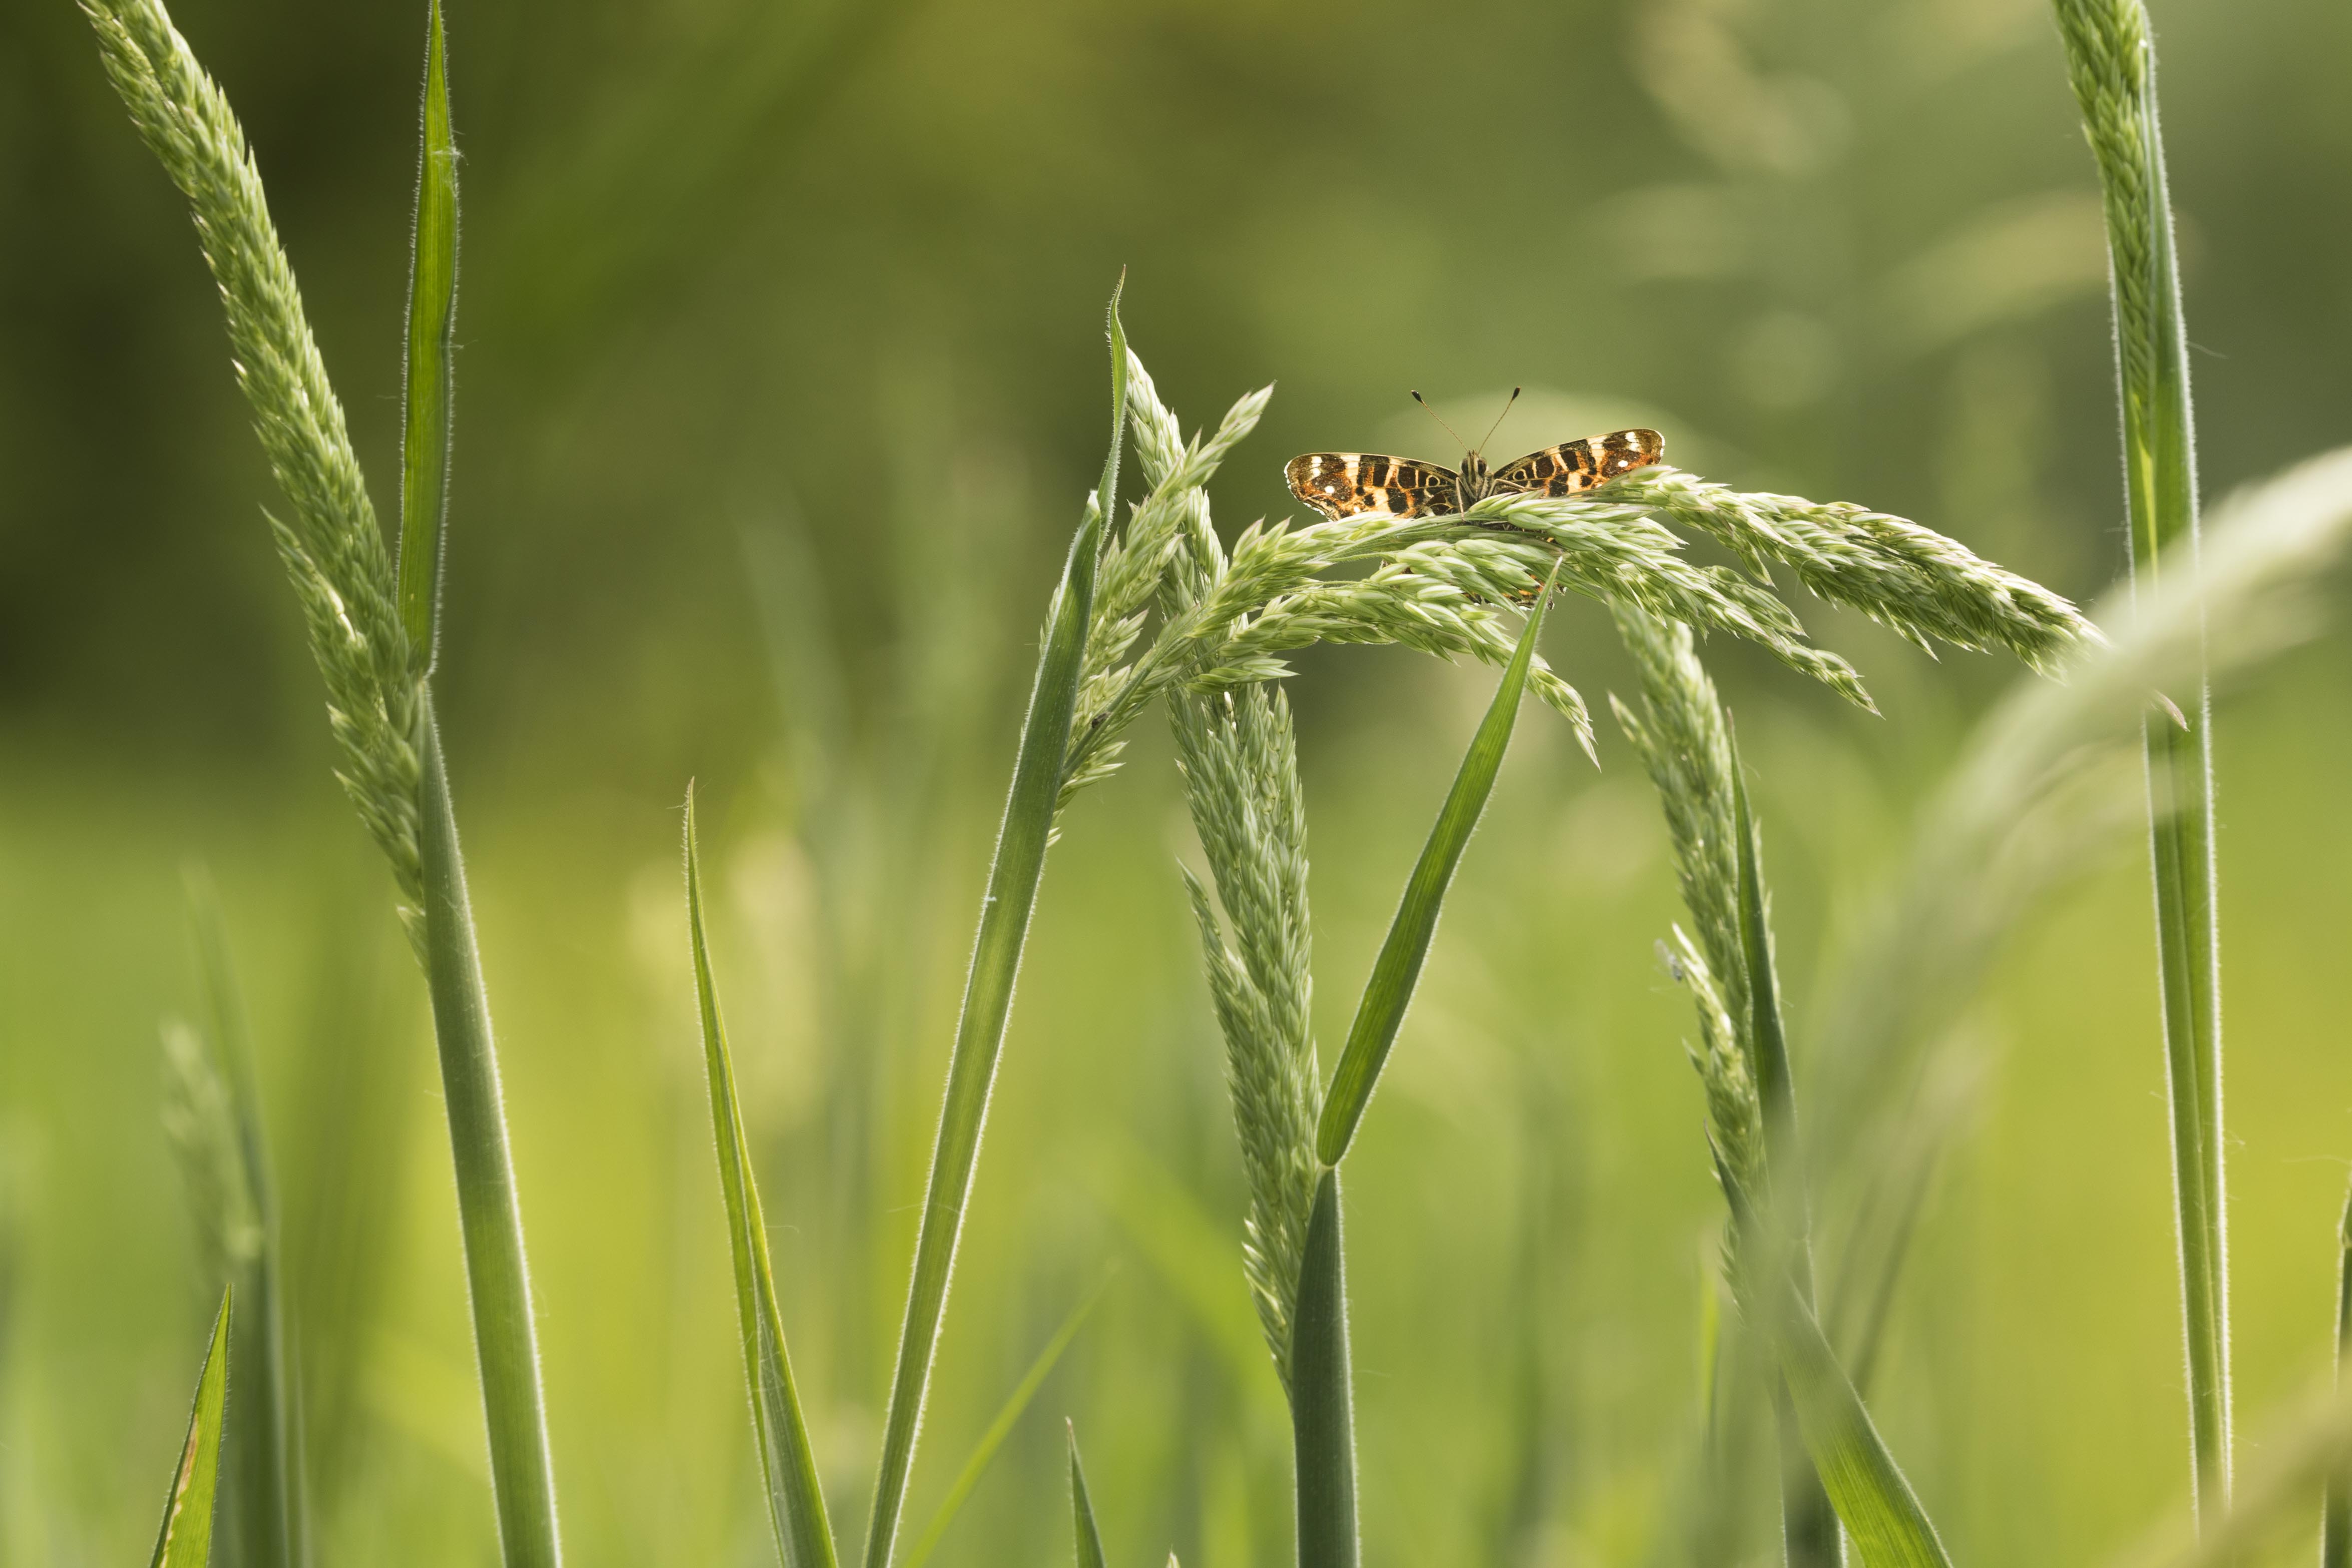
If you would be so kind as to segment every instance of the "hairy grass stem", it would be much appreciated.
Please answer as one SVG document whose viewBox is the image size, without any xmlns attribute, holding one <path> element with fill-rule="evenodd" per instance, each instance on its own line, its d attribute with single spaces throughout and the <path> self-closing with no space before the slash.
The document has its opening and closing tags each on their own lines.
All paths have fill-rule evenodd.
<svg viewBox="0 0 2352 1568">
<path fill-rule="evenodd" d="M 494 1041 L 446 767 L 429 701 L 425 711 L 425 807 L 422 829 L 426 970 L 456 1175 L 478 1364 L 483 1391 L 492 1478 L 504 1558 L 509 1568 L 553 1568 L 561 1560 L 556 1505 L 530 1280 Z"/>
<path fill-rule="evenodd" d="M 2189 690 L 2143 722 L 2162 1023 L 2165 1043 L 2188 1387 L 2192 1484 L 2200 1507 L 2227 1505 L 2231 1466 L 2229 1288 L 2218 901 L 2210 691 L 2200 671 Z M 2071 78 L 2101 179 L 2107 228 L 2121 413 L 2129 563 L 2141 592 L 2158 593 L 2166 573 L 2196 567 L 2199 549 L 2198 494 L 2187 342 L 2157 97 L 2155 50 L 2144 0 L 2054 0 Z"/>
<path fill-rule="evenodd" d="M 1112 366 L 1112 438 L 1102 480 L 1075 534 L 1051 607 L 964 990 L 919 1227 L 864 1552 L 865 1568 L 887 1568 L 891 1561 L 955 1256 L 1020 962 L 1064 791 L 1073 718 L 1083 679 L 1106 520 L 1115 506 L 1119 448 L 1125 428 L 1128 357 L 1115 292 L 1107 316 Z"/>
</svg>

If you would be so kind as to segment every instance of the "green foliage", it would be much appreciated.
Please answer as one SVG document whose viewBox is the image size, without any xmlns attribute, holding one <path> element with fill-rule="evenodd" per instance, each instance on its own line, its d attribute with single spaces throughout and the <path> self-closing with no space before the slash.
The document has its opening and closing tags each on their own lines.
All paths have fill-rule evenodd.
<svg viewBox="0 0 2352 1568">
<path fill-rule="evenodd" d="M 833 1568 L 837 1554 L 781 1320 L 763 1215 L 737 1094 L 734 1069 L 711 973 L 705 930 L 701 868 L 692 791 L 686 800 L 685 858 L 688 925 L 715 1141 L 727 1218 L 744 1368 L 771 1524 L 784 1568 Z"/>
<path fill-rule="evenodd" d="M 1068 1477 L 1072 1505 L 1077 1568 L 1106 1568 L 1106 1556 L 1088 1493 L 1075 1432 L 1075 1425 L 1067 1427 Z"/>
<path fill-rule="evenodd" d="M 1626 71 L 1599 70 L 1548 115 L 1593 114 L 1621 128 L 1576 216 L 1598 251 L 1678 268 L 1592 289 L 1579 244 L 1464 270 L 1484 241 L 1433 232 L 1373 247 L 1236 242 L 1218 210 L 1328 178 L 1339 144 L 1268 139 L 1230 195 L 1186 199 L 1117 139 L 1057 134 L 1052 153 L 989 142 L 895 5 L 744 25 L 751 8 L 719 3 L 679 23 L 691 65 L 726 59 L 722 89 L 664 67 L 658 24 L 601 28 L 593 13 L 528 38 L 592 135 L 551 137 L 538 169 L 488 122 L 468 314 L 499 368 L 479 406 L 507 582 L 560 592 L 585 635 L 518 615 L 487 631 L 486 680 L 441 696 L 453 734 L 489 729 L 507 703 L 597 724 L 517 725 L 467 820 L 527 1063 L 511 1079 L 561 1310 L 538 1324 L 449 781 L 425 685 L 447 513 L 457 233 L 454 123 L 438 5 L 431 5 L 401 418 L 396 557 L 384 550 L 242 132 L 149 0 L 90 1 L 109 78 L 186 195 L 228 315 L 236 372 L 290 507 L 275 528 L 329 689 L 339 769 L 392 868 L 425 967 L 449 1111 L 492 1496 L 509 1562 L 556 1556 L 548 1405 L 539 1386 L 543 1331 L 582 1561 L 740 1552 L 753 1489 L 700 1250 L 724 1235 L 764 1491 L 786 1562 L 829 1562 L 814 1453 L 881 1431 L 869 1564 L 887 1565 L 909 1507 L 934 1508 L 909 1568 L 953 1521 L 991 1560 L 1036 1557 L 1055 1467 L 1019 1417 L 1069 1344 L 1082 1305 L 1006 1399 L 1041 1301 L 1065 1301 L 1108 1237 L 1134 1244 L 1167 1289 L 1122 1295 L 1073 1395 L 1113 1492 L 1215 1562 L 1266 1560 L 1282 1507 L 1277 1387 L 1288 1394 L 1302 1563 L 1492 1554 L 1530 1562 L 1754 1559 L 1772 1405 L 1790 1415 L 1783 1511 L 1794 1564 L 1835 1562 L 1840 1526 L 1868 1564 L 1948 1559 L 1864 1401 L 1902 1438 L 1953 1544 L 1970 1561 L 2103 1555 L 2147 1487 L 2144 1384 L 2169 1386 L 2167 1357 L 2107 1394 L 2015 1419 L 2013 1381 L 1977 1377 L 1988 1346 L 2032 1359 L 2009 1279 L 1954 1260 L 2152 1183 L 2113 1144 L 2065 1128 L 2086 1170 L 2052 1163 L 2029 1205 L 2006 1158 L 1958 1136 L 1979 1106 L 2014 1131 L 2031 1096 L 1995 1087 L 1974 1016 L 1989 966 L 2028 912 L 2088 869 L 2122 819 L 2115 763 L 2153 691 L 2249 667 L 2309 635 L 2346 531 L 2341 460 L 2256 496 L 2196 549 L 2184 353 L 2145 17 L 2136 5 L 2058 9 L 2107 194 L 2138 615 L 2065 599 L 1893 512 L 1774 491 L 1867 488 L 2063 583 L 2085 580 L 2073 400 L 2034 391 L 2081 357 L 2065 321 L 2014 331 L 2087 278 L 2088 196 L 1965 217 L 1884 277 L 1875 252 L 1910 244 L 1872 190 L 1941 188 L 1907 137 L 1940 114 L 1937 70 L 1979 89 L 2010 69 L 1990 13 L 1963 24 L 1950 6 L 1858 26 L 1831 0 L 1784 0 L 1755 15 L 1676 1 L 1639 9 Z M 1155 277 L 1217 276 L 1240 318 L 1311 342 L 1234 341 L 1279 365 L 1302 443 L 1373 444 L 1359 430 L 1362 342 L 1442 342 L 1456 374 L 1477 334 L 1396 295 L 1404 270 L 1482 279 L 1471 317 L 1517 307 L 1526 353 L 1572 341 L 1591 391 L 1641 384 L 1707 469 L 1648 469 L 1593 493 L 1497 499 L 1463 517 L 1262 522 L 1221 533 L 1206 490 L 1272 493 L 1274 463 L 1225 463 L 1269 409 L 1265 389 L 1190 438 L 1125 345 L 1114 300 L 1112 446 L 1063 572 L 965 983 L 942 1108 L 927 1048 L 965 955 L 929 927 L 930 906 L 979 892 L 956 847 L 994 804 L 956 736 L 995 721 L 1003 631 L 991 585 L 1025 566 L 1023 466 L 1054 473 L 1057 362 L 1020 338 L 1019 290 L 1067 293 L 1055 265 L 1095 267 L 1026 201 L 999 198 L 1063 183 L 1115 210 L 1148 192 Z M 29 1244 L 0 1234 L 0 1561 L 71 1555 L 118 1505 L 77 1492 L 96 1428 L 76 1368 L 128 1384 L 145 1363 L 114 1352 L 165 1313 L 64 1313 L 60 1235 L 107 1237 L 109 1275 L 154 1286 L 128 1192 L 152 1175 L 82 1137 L 117 985 L 90 986 L 68 959 L 97 919 L 136 978 L 142 886 L 125 867 L 266 820 L 272 843 L 331 865 L 300 815 L 242 778 L 217 818 L 143 775 L 130 808 L 91 781 L 111 775 L 23 745 L 0 787 L 11 1041 L 0 1090 L 32 1085 L 38 1126 L 0 1102 L 0 1200 L 45 1163 Z M 388 1158 L 357 1178 L 384 1195 L 331 1555 L 458 1559 L 483 1535 L 482 1421 L 452 1356 L 459 1281 Z M 300 1464 L 242 1419 L 247 1394 L 273 1410 L 297 1382 L 269 1300 L 283 1260 L 243 1009 L 166 1037 L 202 1267 L 236 1280 L 222 1540 L 234 1543 L 245 1449 L 282 1453 L 281 1514 Z M 1619 621 L 1643 699 L 1618 706 L 1667 808 L 1657 841 L 1625 818 L 1618 779 L 1491 802 L 1508 836 L 1431 951 L 1438 900 L 1458 868 L 1524 685 L 1591 749 L 1585 630 L 1553 616 L 1557 671 L 1513 610 L 1548 574 Z M 1394 679 L 1395 662 L 1289 657 L 1321 641 L 1391 644 L 1507 669 L 1413 871 L 1327 1098 L 1315 1060 L 1310 934 L 1370 953 L 1390 908 L 1383 859 L 1432 789 L 1424 732 L 1448 732 L 1454 687 Z M 934 313 L 898 308 L 962 262 L 882 245 L 810 290 L 807 255 L 876 237 L 814 192 L 805 168 L 887 208 L 848 66 L 896 37 L 887 66 L 889 142 L 920 149 L 925 223 L 942 209 L 998 264 L 997 207 L 1035 230 L 984 330 L 942 289 Z M 1699 1432 L 1676 1390 L 1689 1337 L 1682 1270 L 1706 1212 L 1685 1108 L 1636 1051 L 1661 1004 L 1625 934 L 1663 921 L 1653 874 L 1663 841 L 1683 884 L 1668 963 L 1697 1004 L 1695 1046 L 1741 1312 L 1706 1333 Z M 1882 920 L 1846 903 L 1939 746 L 1925 667 L 1858 624 L 1826 651 L 1773 582 L 1801 586 L 1920 647 L 2002 649 L 2068 683 L 2033 683 L 1996 710 L 1929 806 Z M 2218 1013 L 2202 700 L 2146 741 L 2159 805 L 2167 1026 Z M 2226 1453 L 2226 1366 L 2197 1375 L 2204 1535 L 2164 1539 L 2148 1563 L 2239 1561 L 2331 1479 L 2324 1551 L 2342 1557 L 2341 1401 L 2275 1444 L 2224 1512 L 2210 1486 L 2217 1411 Z M 691 973 L 611 916 L 662 777 L 715 743 L 745 792 L 707 884 L 688 805 Z M 1118 805 L 1065 814 L 1156 696 L 1167 700 L 1205 878 L 1185 878 L 1209 972 L 1206 1002 L 1171 954 L 1173 911 L 1129 889 L 1174 809 L 1164 780 L 1123 783 Z M 2131 1103 L 2070 1005 L 2126 961 L 2113 919 L 2036 946 L 2065 952 L 2070 983 L 2003 976 L 2018 1078 Z M 2217 1034 L 2173 1045 L 2192 1370 L 2222 1300 Z M 696 527 L 722 486 L 756 497 L 752 585 L 763 594 L 785 731 L 779 766 L 744 750 L 769 742 L 739 710 L 738 584 L 698 559 Z M 2096 1300 L 2118 1367 L 2148 1298 L 2124 1226 L 2071 1243 L 2048 1294 Z M 263 1038 L 331 1058 L 356 1027 L 349 1000 L 305 1012 L 289 942 L 255 942 Z M 2296 722 L 2272 716 L 2237 766 L 2284 801 L 2330 745 L 2327 678 L 2305 671 Z M 1906 709 L 1875 737 L 1806 695 L 1750 694 L 1759 649 L 1865 709 L 1860 666 Z M 697 289 L 688 269 L 789 181 L 792 241 Z M 1244 131 L 1265 94 L 1200 91 L 1224 23 L 1188 18 L 1184 113 Z M 705 924 L 743 921 L 766 984 L 732 988 L 740 1058 L 719 1028 Z M 1385 1078 L 1400 1135 L 1349 1151 L 1408 1003 L 1424 982 L 1415 1048 Z M 1347 1279 L 1379 1355 L 1359 1494 Z M 306 276 L 364 226 L 283 203 Z M 290 877 L 240 844 L 222 857 L 245 923 Z M 915 1244 L 895 1383 L 886 1410 L 872 1347 Z M 466 79 L 511 85 L 512 122 L 548 118 L 493 34 Z M 934 1502 L 913 1464 L 926 1426 L 973 1455 Z M 1317 773 L 1323 931 L 1310 933 L 1301 754 Z M 2279 990 L 2304 931 L 2243 890 Z M 1234 373 L 1235 344 L 1189 332 L 1171 384 Z M 1105 1560 L 1073 1434 L 1067 1461 L 1080 1568 Z M 1222 1035 L 1240 1159 L 1215 1136 L 1213 1074 L 1192 1070 Z M 805 1266 L 774 1278 L 754 1167 Z M 646 1049 L 691 989 L 701 1053 Z M 136 409 L 108 425 L 125 468 L 157 465 Z M 1115 94 L 1120 124 L 1164 136 L 1149 81 Z M 1037 898 L 1046 849 L 1066 828 L 1068 905 Z M 1023 1151 L 972 1202 L 982 1132 Z M 1017 1063 L 998 1076 L 1014 980 L 1030 964 Z M 726 1225 L 691 1173 L 717 1131 Z M 2334 1037 L 2271 1017 L 2280 1063 Z M 945 388 L 986 386 L 993 422 L 972 430 Z M 623 88 L 598 91 L 590 62 L 625 35 Z M 1856 933 L 1808 995 L 1818 932 Z M 1775 817 L 1777 892 L 1768 900 L 1755 816 Z M 321 1160 L 298 1139 L 287 1189 L 299 1205 Z M 1990 189 L 2024 178 L 1992 149 L 1968 163 Z M 1745 773 L 1701 647 L 1740 707 Z M 1005 79 L 966 42 L 956 89 Z M 824 112 L 824 159 L 794 158 L 792 136 Z M 627 345 L 627 375 L 592 374 L 595 342 Z M 1126 437 L 1145 493 L 1124 511 L 1117 490 Z M 2297 869 L 2325 881 L 2325 836 L 2305 831 Z M 1100 157 L 1105 178 L 1061 181 L 1055 156 Z M 267 51 L 219 60 L 266 93 Z M 1019 14 L 985 47 L 1027 59 Z M 1936 1186 L 1948 1151 L 1969 1163 L 1957 1197 Z M 783 1355 L 789 1313 L 803 1338 L 802 1382 Z M 74 799 L 43 793 L 48 766 L 70 768 Z"/>
<path fill-rule="evenodd" d="M 225 1289 L 195 1392 L 184 1444 L 166 1498 L 162 1521 L 150 1568 L 204 1568 L 208 1562 L 213 1533 L 228 1366 L 232 1295 Z"/>
<path fill-rule="evenodd" d="M 1350 1031 L 1324 1100 L 1317 1134 L 1317 1156 L 1325 1166 L 1338 1166 L 1353 1138 L 1417 986 L 1449 886 L 1489 796 L 1507 752 L 1558 570 L 1544 581 L 1496 696 L 1474 736 L 1407 885 L 1360 1001 Z"/>
<path fill-rule="evenodd" d="M 436 646 L 436 623 L 448 500 L 448 476 L 452 437 L 458 209 L 457 162 L 447 84 L 445 34 L 439 0 L 431 0 L 406 338 L 398 586 L 402 620 L 411 647 L 429 670 Z"/>
</svg>

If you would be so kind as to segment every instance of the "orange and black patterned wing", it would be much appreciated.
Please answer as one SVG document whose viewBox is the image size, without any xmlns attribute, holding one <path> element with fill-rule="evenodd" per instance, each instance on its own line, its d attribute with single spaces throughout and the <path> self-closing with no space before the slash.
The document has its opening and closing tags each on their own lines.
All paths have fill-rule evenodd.
<svg viewBox="0 0 2352 1568">
<path fill-rule="evenodd" d="M 1632 428 L 1567 443 L 1529 454 L 1496 471 L 1492 488 L 1497 492 L 1537 494 L 1561 497 L 1594 488 L 1628 471 L 1657 463 L 1663 455 L 1663 437 L 1654 430 Z"/>
<path fill-rule="evenodd" d="M 1456 474 L 1453 470 L 1415 459 L 1370 454 L 1318 453 L 1294 457 L 1285 469 L 1290 489 L 1298 500 L 1333 520 L 1366 514 L 1383 514 L 1402 518 L 1453 513 L 1460 509 Z"/>
</svg>

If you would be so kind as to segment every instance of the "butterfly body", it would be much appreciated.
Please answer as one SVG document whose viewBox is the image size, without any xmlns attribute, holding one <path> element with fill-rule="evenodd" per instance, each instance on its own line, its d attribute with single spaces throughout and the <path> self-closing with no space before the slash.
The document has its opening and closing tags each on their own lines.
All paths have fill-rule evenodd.
<svg viewBox="0 0 2352 1568">
<path fill-rule="evenodd" d="M 1297 499 L 1331 519 L 1376 514 L 1403 518 L 1455 514 L 1495 494 L 1570 495 L 1661 460 L 1664 439 L 1654 431 L 1635 427 L 1541 449 L 1491 470 L 1477 449 L 1466 452 L 1459 470 L 1416 459 L 1373 454 L 1313 453 L 1292 458 L 1285 472 Z"/>
</svg>

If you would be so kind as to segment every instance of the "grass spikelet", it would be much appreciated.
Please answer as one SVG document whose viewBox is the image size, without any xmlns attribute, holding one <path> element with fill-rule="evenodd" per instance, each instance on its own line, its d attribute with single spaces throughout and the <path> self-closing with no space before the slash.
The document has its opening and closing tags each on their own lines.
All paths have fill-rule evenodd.
<svg viewBox="0 0 2352 1568">
<path fill-rule="evenodd" d="M 1767 561 L 1785 565 L 1816 597 L 1862 612 L 1932 653 L 1931 637 L 1969 650 L 2006 649 L 2035 669 L 2049 673 L 2074 645 L 2095 633 L 2070 603 L 2040 585 L 1982 559 L 1957 542 L 1908 520 L 1844 503 L 1822 503 L 1790 496 L 1739 492 L 1671 467 L 1637 470 L 1594 492 L 1595 500 L 1545 504 L 1583 507 L 1622 498 L 1717 539 L 1760 574 Z"/>
<path fill-rule="evenodd" d="M 342 753 L 338 773 L 366 826 L 389 859 L 412 932 L 423 895 L 416 837 L 418 675 L 415 651 L 399 616 L 393 567 L 350 442 L 343 412 L 326 375 L 243 132 L 217 85 L 204 72 L 156 0 L 85 0 L 105 69 L 142 136 L 189 202 L 204 256 L 220 289 L 236 376 L 273 475 L 290 503 L 291 520 L 269 518 L 272 532 L 303 610 L 313 653 L 328 689 L 332 728 Z"/>
<path fill-rule="evenodd" d="M 1207 697 L 1180 694 L 1169 704 L 1187 801 L 1226 919 L 1222 930 L 1207 890 L 1187 868 L 1184 879 L 1202 938 L 1213 1003 L 1226 1046 L 1226 1070 L 1250 1197 L 1244 1244 L 1245 1272 L 1270 1354 L 1287 1385 L 1291 1326 L 1308 1215 L 1320 1167 L 1314 1144 L 1322 1096 L 1311 1026 L 1312 981 L 1305 817 L 1289 707 L 1280 691 L 1256 685 Z"/>
</svg>

